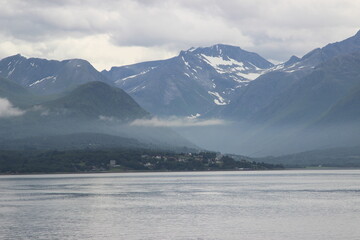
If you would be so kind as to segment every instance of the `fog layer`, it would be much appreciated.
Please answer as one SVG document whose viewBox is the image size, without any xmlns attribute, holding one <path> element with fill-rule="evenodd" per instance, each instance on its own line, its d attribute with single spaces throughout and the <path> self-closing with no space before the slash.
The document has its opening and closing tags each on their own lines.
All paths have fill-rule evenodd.
<svg viewBox="0 0 360 240">
<path fill-rule="evenodd" d="M 329 125 L 317 127 L 292 126 L 274 127 L 269 128 L 265 126 L 246 123 L 231 123 L 224 125 L 196 127 L 188 127 L 176 128 L 175 130 L 180 134 L 198 146 L 210 150 L 246 155 L 251 157 L 274 156 L 305 151 L 316 149 L 321 149 L 339 147 L 355 146 L 360 140 L 360 127 L 357 122 L 339 125 Z"/>
</svg>

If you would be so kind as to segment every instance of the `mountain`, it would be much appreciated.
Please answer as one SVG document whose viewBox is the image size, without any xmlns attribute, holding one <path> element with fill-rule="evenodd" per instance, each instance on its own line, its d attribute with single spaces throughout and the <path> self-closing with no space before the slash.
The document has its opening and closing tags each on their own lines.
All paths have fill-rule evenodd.
<svg viewBox="0 0 360 240">
<path fill-rule="evenodd" d="M 119 88 L 112 87 L 102 82 L 89 82 L 78 87 L 64 96 L 50 102 L 41 105 L 50 111 L 48 113 L 57 114 L 62 113 L 68 116 L 89 119 L 97 119 L 101 117 L 108 118 L 115 118 L 118 120 L 127 121 L 145 117 L 149 115 L 146 111 L 141 108 L 129 95 Z"/>
<path fill-rule="evenodd" d="M 170 59 L 140 63 L 121 67 L 114 67 L 109 71 L 97 72 L 90 64 L 83 60 L 50 61 L 42 59 L 27 59 L 19 55 L 0 60 L 0 75 L 7 79 L 0 81 L 0 96 L 23 104 L 27 103 L 24 115 L 16 118 L 8 119 L 0 119 L 1 129 L 0 140 L 6 138 L 17 139 L 29 137 L 64 135 L 70 136 L 75 133 L 95 133 L 112 135 L 132 139 L 148 144 L 182 146 L 194 146 L 169 129 L 128 126 L 132 119 L 151 116 L 146 112 L 164 116 L 178 116 L 215 117 L 229 120 L 226 125 L 182 128 L 180 133 L 200 146 L 211 149 L 249 155 L 283 154 L 318 148 L 358 145 L 360 138 L 359 112 L 360 96 L 360 32 L 350 38 L 318 48 L 301 57 L 292 56 L 288 61 L 277 65 L 272 64 L 257 54 L 246 51 L 238 47 L 219 44 L 211 47 L 189 49 Z M 39 93 L 56 95 L 38 97 Z M 117 86 L 125 91 L 120 90 L 110 86 Z M 132 100 L 126 93 L 137 101 Z"/>
<path fill-rule="evenodd" d="M 22 150 L 27 149 L 70 149 L 131 148 L 159 149 L 177 151 L 195 151 L 199 148 L 168 128 L 131 126 L 129 123 L 138 118 L 146 118 L 151 115 L 143 109 L 126 93 L 122 90 L 102 82 L 91 82 L 79 86 L 73 90 L 59 95 L 56 99 L 38 98 L 44 101 L 22 108 L 24 113 L 20 116 L 5 118 L 0 118 L 0 149 Z M 17 86 L 13 82 L 6 81 L 9 86 Z M 25 90 L 20 86 L 16 92 Z M 34 96 L 30 95 L 29 102 Z M 2 84 L 0 82 L 0 90 L 5 88 L 1 88 Z M 6 91 L 8 95 L 12 92 Z"/>
<path fill-rule="evenodd" d="M 349 38 L 339 42 L 329 44 L 322 48 L 317 48 L 302 57 L 299 66 L 295 67 L 312 67 L 318 65 L 327 61 L 335 57 L 342 55 L 350 54 L 356 52 L 360 52 L 360 30 L 355 35 Z"/>
<path fill-rule="evenodd" d="M 328 61 L 335 57 L 350 54 L 356 52 L 360 52 L 360 30 L 355 35 L 342 41 L 328 44 L 321 48 L 317 48 L 304 55 L 301 59 L 293 55 L 287 62 L 276 66 L 271 70 L 279 70 L 290 73 L 307 70 L 308 71 L 312 69 L 316 66 Z"/>
<path fill-rule="evenodd" d="M 2 77 L 0 77 L 0 98 L 5 98 L 14 103 L 17 105 L 21 104 L 19 105 L 25 104 L 30 97 L 31 95 L 28 90 L 17 84 Z"/>
<path fill-rule="evenodd" d="M 13 81 L 0 77 L 0 98 L 4 98 L 11 102 L 11 104 L 17 107 L 25 109 L 30 108 L 35 105 L 43 102 L 53 100 L 60 96 L 58 95 L 37 95 L 33 93 L 28 89 L 24 87 L 21 86 Z"/>
<path fill-rule="evenodd" d="M 211 47 L 201 48 L 192 48 L 186 51 L 182 51 L 178 56 L 166 60 L 140 63 L 132 65 L 120 67 L 114 67 L 109 71 L 102 71 L 103 75 L 110 79 L 117 86 L 123 89 L 128 93 L 143 107 L 147 110 L 158 115 L 168 115 L 187 116 L 200 114 L 201 115 L 205 114 L 214 108 L 222 107 L 230 103 L 238 89 L 245 86 L 254 79 L 262 74 L 274 65 L 255 53 L 248 52 L 238 47 L 219 44 Z"/>
<path fill-rule="evenodd" d="M 349 167 L 360 167 L 360 146 L 354 146 L 350 147 L 346 147 L 330 148 L 319 150 L 314 150 L 292 154 L 275 157 L 258 158 L 256 161 L 269 163 L 276 164 L 282 164 L 287 167 Z"/>
<path fill-rule="evenodd" d="M 337 102 L 344 98 L 349 94 L 349 90 L 355 87 L 360 83 L 359 74 L 360 31 L 356 35 L 340 42 L 329 44 L 322 48 L 315 49 L 300 59 L 294 56 L 287 62 L 276 66 L 252 82 L 244 89 L 242 89 L 230 104 L 224 107 L 218 115 L 228 118 L 256 122 L 276 122 L 280 124 L 285 124 L 304 121 L 313 121 L 324 114 Z"/>
<path fill-rule="evenodd" d="M 317 124 L 327 124 L 332 123 L 330 124 L 343 123 L 360 123 L 360 84 L 357 84 L 354 88 L 350 90 L 348 94 L 347 94 L 341 98 L 334 104 L 331 107 L 318 122 Z"/>
<path fill-rule="evenodd" d="M 39 149 L 41 150 L 48 149 L 52 150 L 57 149 L 57 150 L 72 149 L 87 149 L 120 148 L 147 148 L 148 146 L 134 139 L 111 135 L 98 133 L 71 133 L 73 134 L 62 135 L 58 135 L 38 136 L 28 137 L 17 139 L 8 139 L 4 141 L 0 142 L 1 150 L 20 150 Z"/>
<path fill-rule="evenodd" d="M 100 73 L 88 62 L 84 60 L 78 59 L 59 61 L 34 58 L 25 58 L 19 54 L 5 58 L 0 61 L 0 76 L 8 79 L 28 89 L 34 93 L 44 95 L 49 94 L 60 93 L 66 90 L 72 89 L 82 84 L 89 82 L 98 81 L 107 82 L 107 79 Z"/>
<path fill-rule="evenodd" d="M 252 115 L 251 119 L 258 121 L 271 121 L 278 124 L 310 124 L 320 118 L 326 117 L 328 111 L 336 105 L 342 103 L 336 108 L 347 108 L 346 103 L 350 103 L 351 99 L 346 101 L 341 99 L 346 99 L 351 95 L 353 100 L 359 92 L 353 91 L 360 86 L 360 52 L 347 55 L 343 55 L 332 59 L 317 66 L 311 73 L 300 79 L 284 92 L 280 94 L 260 112 Z M 348 114 L 346 122 L 353 121 L 353 114 Z M 341 117 L 345 122 L 345 114 Z"/>
<path fill-rule="evenodd" d="M 360 144 L 360 114 L 359 110 L 360 102 L 360 33 L 356 35 L 338 43 L 330 44 L 316 50 L 317 54 L 312 51 L 301 58 L 294 56 L 285 63 L 275 66 L 251 82 L 245 87 L 240 88 L 229 104 L 206 115 L 226 119 L 233 123 L 226 126 L 197 129 L 182 130 L 181 134 L 202 147 L 252 156 L 279 155 L 315 149 L 320 149 L 332 147 L 343 147 Z M 319 52 L 323 57 L 319 58 Z"/>
<path fill-rule="evenodd" d="M 109 79 L 132 96 L 139 104 L 149 111 L 158 115 L 197 116 L 228 118 L 238 120 L 254 119 L 267 111 L 267 106 L 288 90 L 314 71 L 315 67 L 329 61 L 335 57 L 359 51 L 360 47 L 360 31 L 356 35 L 340 42 L 329 44 L 322 48 L 318 48 L 299 58 L 293 55 L 287 62 L 275 66 L 255 53 L 248 52 L 238 47 L 220 44 L 203 48 L 192 48 L 186 51 L 182 51 L 178 56 L 165 60 L 141 63 L 120 67 L 114 67 L 109 71 L 101 72 Z"/>
<path fill-rule="evenodd" d="M 11 138 L 19 138 L 43 135 L 70 134 L 74 132 L 89 132 L 97 128 L 102 129 L 103 125 L 113 122 L 117 124 L 123 124 L 136 119 L 149 116 L 149 114 L 138 105 L 130 96 L 120 89 L 113 87 L 101 82 L 91 82 L 82 85 L 71 91 L 55 99 L 49 101 L 46 97 L 42 101 L 22 109 L 25 113 L 21 116 L 5 119 L 0 119 L 0 127 L 1 135 Z M 30 95 L 29 102 L 33 99 Z"/>
</svg>

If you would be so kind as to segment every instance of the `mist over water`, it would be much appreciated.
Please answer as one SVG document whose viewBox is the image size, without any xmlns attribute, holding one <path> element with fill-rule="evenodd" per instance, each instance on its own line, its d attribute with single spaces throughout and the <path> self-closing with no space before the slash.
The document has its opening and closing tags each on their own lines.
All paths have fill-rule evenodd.
<svg viewBox="0 0 360 240">
<path fill-rule="evenodd" d="M 125 239 L 129 240 L 138 239 L 207 239 L 236 240 L 241 239 L 264 240 L 291 240 L 306 239 L 329 240 L 356 240 L 360 234 L 358 224 L 360 220 L 360 170 L 302 171 L 231 172 L 153 173 L 96 174 L 0 176 L 0 239 Z"/>
<path fill-rule="evenodd" d="M 234 122 L 223 125 L 211 126 L 174 128 L 177 132 L 198 146 L 209 150 L 245 155 L 252 157 L 275 156 L 305 151 L 319 149 L 354 146 L 359 145 L 360 141 L 360 128 L 358 123 L 352 123 L 340 125 L 330 125 L 311 127 L 293 125 L 275 126 L 270 127 L 266 125 L 256 124 L 252 124 L 241 122 Z"/>
</svg>

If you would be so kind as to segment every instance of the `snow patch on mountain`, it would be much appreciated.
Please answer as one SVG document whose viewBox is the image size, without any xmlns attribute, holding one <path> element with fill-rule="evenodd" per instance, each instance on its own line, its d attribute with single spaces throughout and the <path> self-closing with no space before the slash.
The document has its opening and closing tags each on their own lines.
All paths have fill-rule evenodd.
<svg viewBox="0 0 360 240">
<path fill-rule="evenodd" d="M 280 71 L 290 73 L 297 72 L 297 71 L 309 69 L 313 67 L 314 66 L 310 66 L 302 65 L 302 62 L 298 62 L 288 66 L 287 67 L 285 63 L 279 64 L 270 69 L 266 70 L 265 73 L 270 72 L 276 71 Z"/>
<path fill-rule="evenodd" d="M 227 105 L 230 101 L 225 100 L 221 95 L 217 92 L 208 91 L 208 94 L 213 95 L 211 96 L 215 97 L 214 102 L 216 105 Z"/>
<path fill-rule="evenodd" d="M 147 86 L 143 86 L 139 85 L 137 86 L 136 86 L 129 91 L 129 93 L 132 93 L 137 92 L 145 88 Z"/>
<path fill-rule="evenodd" d="M 197 112 L 202 113 L 229 104 L 237 93 L 237 89 L 244 86 L 264 73 L 266 69 L 274 66 L 257 54 L 245 51 L 237 47 L 219 44 L 211 47 L 206 47 L 192 48 L 186 51 L 181 51 L 179 55 L 170 59 L 153 62 L 146 62 L 128 66 L 118 67 L 104 73 L 121 88 L 131 95 L 150 112 L 162 115 L 174 115 L 189 116 Z M 149 71 L 149 67 L 157 66 L 157 70 Z M 146 86 L 146 91 L 141 90 Z"/>
<path fill-rule="evenodd" d="M 191 69 L 191 67 L 189 63 L 185 60 L 183 56 L 181 57 L 185 65 L 190 69 Z"/>
<path fill-rule="evenodd" d="M 10 71 L 9 72 L 7 76 L 8 77 L 14 72 L 15 68 L 15 67 Z"/>
<path fill-rule="evenodd" d="M 137 74 L 131 75 L 124 78 L 119 79 L 115 81 L 115 84 L 118 84 L 129 79 L 135 78 L 137 77 L 145 74 L 156 68 L 157 67 L 152 67 L 148 69 Z"/>
<path fill-rule="evenodd" d="M 244 73 L 238 72 L 236 73 L 237 75 L 250 80 L 254 80 L 263 74 L 263 72 L 253 73 Z"/>
<path fill-rule="evenodd" d="M 233 59 L 229 58 L 228 59 L 230 60 L 227 60 L 222 57 L 215 57 L 209 56 L 202 54 L 200 54 L 202 58 L 206 61 L 213 67 L 218 70 L 219 66 L 232 66 L 236 65 L 238 70 L 246 70 L 246 68 L 244 68 L 244 64 L 243 62 L 239 62 Z"/>
<path fill-rule="evenodd" d="M 45 81 L 50 80 L 54 80 L 51 82 L 55 82 L 57 78 L 56 76 L 49 76 L 47 77 L 46 77 L 36 81 L 29 85 L 29 87 L 31 87 Z"/>
</svg>

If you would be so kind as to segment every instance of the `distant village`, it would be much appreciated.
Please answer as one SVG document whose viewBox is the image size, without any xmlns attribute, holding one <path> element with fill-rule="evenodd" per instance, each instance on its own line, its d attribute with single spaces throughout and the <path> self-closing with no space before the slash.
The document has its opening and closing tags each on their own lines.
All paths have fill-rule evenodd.
<svg viewBox="0 0 360 240">
<path fill-rule="evenodd" d="M 86 172 L 117 172 L 140 171 L 212 171 L 231 170 L 235 171 L 248 170 L 258 170 L 283 169 L 283 165 L 276 165 L 260 162 L 256 162 L 251 159 L 245 157 L 234 155 L 226 155 L 214 152 L 184 153 L 135 149 L 103 149 L 101 150 L 66 150 L 62 151 L 54 150 L 47 151 L 33 150 L 25 152 L 19 151 L 0 151 L 0 173 L 12 174 L 21 173 L 45 173 Z"/>
<path fill-rule="evenodd" d="M 150 154 L 142 154 L 140 161 L 145 170 L 179 170 L 194 171 L 199 170 L 199 171 L 222 170 L 243 170 L 264 169 L 275 168 L 272 164 L 258 163 L 254 162 L 244 159 L 236 160 L 228 155 L 224 155 L 220 153 L 212 152 L 201 152 L 199 153 L 172 153 Z M 109 164 L 110 168 L 121 168 L 121 165 L 118 164 L 116 160 L 110 160 Z"/>
</svg>

